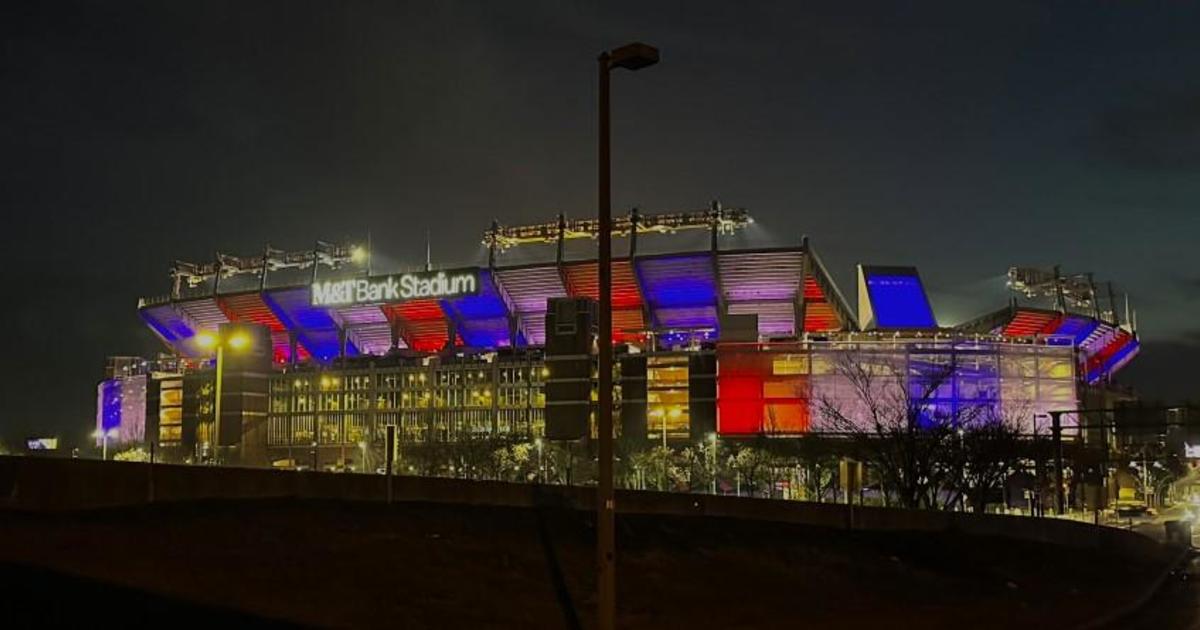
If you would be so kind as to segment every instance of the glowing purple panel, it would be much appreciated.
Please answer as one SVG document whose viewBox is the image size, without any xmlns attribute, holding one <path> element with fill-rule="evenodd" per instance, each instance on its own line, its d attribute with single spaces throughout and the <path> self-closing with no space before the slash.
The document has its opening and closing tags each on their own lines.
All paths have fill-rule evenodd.
<svg viewBox="0 0 1200 630">
<path fill-rule="evenodd" d="M 545 343 L 545 331 L 544 324 L 548 300 L 568 296 L 560 272 L 556 266 L 542 266 L 496 270 L 496 279 L 511 299 L 522 329 L 531 344 L 540 345 Z"/>
<path fill-rule="evenodd" d="M 758 316 L 758 333 L 765 336 L 793 336 L 795 332 L 795 315 L 793 302 L 732 302 L 727 305 L 731 315 L 754 314 Z"/>
<path fill-rule="evenodd" d="M 722 253 L 718 257 L 722 288 L 728 303 L 742 302 L 795 301 L 803 274 L 803 252 L 791 251 L 736 253 Z"/>
<path fill-rule="evenodd" d="M 97 431 L 114 434 L 108 437 L 109 445 L 143 441 L 145 431 L 147 378 L 144 374 L 102 381 L 98 386 L 96 425 Z M 98 437 L 97 444 L 102 440 Z"/>
<path fill-rule="evenodd" d="M 357 305 L 337 309 L 335 317 L 346 331 L 355 348 L 366 354 L 381 355 L 386 354 L 391 347 L 392 336 L 391 327 L 386 315 L 378 305 Z"/>
<path fill-rule="evenodd" d="M 718 319 L 716 306 L 699 306 L 697 307 L 677 307 L 656 309 L 655 313 L 659 326 L 665 328 L 716 328 Z"/>
<path fill-rule="evenodd" d="M 206 297 L 192 300 L 181 301 L 176 303 L 177 308 L 182 311 L 195 326 L 199 330 L 215 332 L 221 324 L 228 323 L 229 319 L 219 306 L 215 298 Z"/>
</svg>

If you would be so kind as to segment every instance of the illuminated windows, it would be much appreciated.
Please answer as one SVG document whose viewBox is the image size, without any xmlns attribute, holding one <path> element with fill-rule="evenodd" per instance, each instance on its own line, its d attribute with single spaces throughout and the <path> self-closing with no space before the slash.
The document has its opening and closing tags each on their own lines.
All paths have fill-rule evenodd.
<svg viewBox="0 0 1200 630">
<path fill-rule="evenodd" d="M 647 358 L 647 429 L 651 439 L 662 440 L 664 435 L 669 439 L 688 437 L 690 428 L 688 356 L 684 355 L 655 356 Z"/>
<path fill-rule="evenodd" d="M 178 443 L 182 438 L 182 424 L 183 382 L 177 379 L 159 381 L 159 428 L 158 441 L 163 444 L 171 444 Z"/>
</svg>

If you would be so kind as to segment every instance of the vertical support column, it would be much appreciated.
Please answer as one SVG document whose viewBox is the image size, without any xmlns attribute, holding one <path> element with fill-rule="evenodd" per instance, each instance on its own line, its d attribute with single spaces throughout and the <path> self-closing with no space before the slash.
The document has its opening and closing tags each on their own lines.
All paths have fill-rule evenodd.
<svg viewBox="0 0 1200 630">
<path fill-rule="evenodd" d="M 1053 271 L 1054 271 L 1055 287 L 1055 301 L 1056 309 L 1061 313 L 1066 313 L 1066 305 L 1065 294 L 1063 288 L 1063 280 L 1061 274 L 1061 268 L 1059 265 L 1055 265 Z"/>
<path fill-rule="evenodd" d="M 396 441 L 396 425 L 392 424 L 388 424 L 386 428 L 385 447 L 386 469 L 386 502 L 391 505 L 393 498 L 393 470 Z"/>
<path fill-rule="evenodd" d="M 598 141 L 599 286 L 598 401 L 599 474 L 597 498 L 597 535 L 598 627 L 604 630 L 612 629 L 615 624 L 615 499 L 613 489 L 612 348 L 612 308 L 610 152 L 610 115 L 609 74 L 610 55 L 606 52 L 598 57 L 599 70 L 598 109 L 599 126 Z"/>
<path fill-rule="evenodd" d="M 1065 501 L 1063 485 L 1064 481 L 1064 462 L 1062 438 L 1061 411 L 1051 411 L 1052 427 L 1052 442 L 1055 460 L 1055 504 L 1056 514 L 1061 515 L 1065 510 Z"/>
<path fill-rule="evenodd" d="M 710 263 L 716 286 L 716 295 L 718 315 L 718 332 L 722 321 L 728 316 L 728 307 L 720 271 L 719 257 L 719 229 L 723 214 L 720 202 L 715 200 L 711 203 L 710 248 Z"/>
<path fill-rule="evenodd" d="M 446 315 L 447 335 L 446 348 L 451 349 L 455 348 L 457 344 L 457 336 L 458 338 L 456 322 L 454 318 L 447 310 Z"/>
<path fill-rule="evenodd" d="M 566 222 L 564 214 L 560 213 L 558 217 L 557 249 L 556 252 L 556 264 L 561 267 L 564 261 L 565 253 L 565 238 Z"/>
<path fill-rule="evenodd" d="M 219 293 L 219 287 L 223 269 L 223 259 L 219 251 L 216 255 L 216 260 L 213 290 L 212 294 L 215 298 Z M 1110 285 L 1110 296 L 1111 294 L 1111 283 Z"/>
<path fill-rule="evenodd" d="M 395 319 L 390 319 L 389 322 L 390 344 L 390 350 L 394 351 L 399 349 L 399 343 L 401 338 L 399 321 Z"/>
<path fill-rule="evenodd" d="M 1116 306 L 1114 289 L 1111 281 L 1106 282 L 1111 312 L 1114 325 L 1120 327 L 1120 318 Z"/>
<path fill-rule="evenodd" d="M 271 253 L 271 248 L 269 244 L 265 246 L 261 264 L 262 266 L 260 277 L 260 292 L 265 291 L 267 285 L 268 273 L 270 267 Z"/>
<path fill-rule="evenodd" d="M 799 338 L 803 338 L 805 332 L 806 306 L 805 290 L 806 282 L 811 266 L 809 262 L 809 244 L 807 235 L 803 235 L 801 239 L 802 254 L 801 261 L 801 273 L 796 297 L 794 301 L 794 334 Z"/>
<path fill-rule="evenodd" d="M 368 445 L 372 446 L 375 444 L 377 433 L 378 409 L 377 374 L 375 362 L 371 361 L 368 365 L 368 376 L 369 380 L 367 385 L 368 405 L 368 411 L 366 421 L 368 423 L 366 440 Z M 363 470 L 368 472 L 367 465 L 367 458 L 364 452 L 363 461 Z"/>
<path fill-rule="evenodd" d="M 630 238 L 629 257 L 631 261 L 636 256 L 638 232 L 640 223 L 640 213 L 638 207 L 631 208 L 630 217 Z"/>
<path fill-rule="evenodd" d="M 498 415 L 499 410 L 498 401 L 500 396 L 499 385 L 500 381 L 499 376 L 499 355 L 495 355 L 491 361 L 490 380 L 489 386 L 491 394 L 490 399 L 492 436 L 499 435 L 499 422 Z"/>
<path fill-rule="evenodd" d="M 298 362 L 298 344 L 297 335 L 294 330 L 288 329 L 289 364 L 294 368 Z"/>
<path fill-rule="evenodd" d="M 345 328 L 338 328 L 338 359 L 346 359 L 347 339 L 347 334 Z"/>
</svg>

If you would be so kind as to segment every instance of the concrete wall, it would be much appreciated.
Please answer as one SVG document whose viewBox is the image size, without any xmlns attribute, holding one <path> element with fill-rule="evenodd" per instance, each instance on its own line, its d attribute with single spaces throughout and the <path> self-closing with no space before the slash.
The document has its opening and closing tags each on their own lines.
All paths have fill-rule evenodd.
<svg viewBox="0 0 1200 630">
<path fill-rule="evenodd" d="M 149 501 L 185 501 L 201 499 L 243 499 L 285 497 L 350 500 L 383 501 L 386 496 L 386 478 L 376 475 L 286 471 L 17 457 L 0 457 L 0 506 L 39 511 L 77 510 L 143 503 Z M 629 514 L 702 515 L 870 531 L 956 532 L 969 535 L 998 536 L 1079 548 L 1102 549 L 1127 557 L 1166 557 L 1163 546 L 1141 535 L 1117 529 L 1054 519 L 780 501 L 722 496 L 620 490 L 617 497 L 617 510 Z M 393 478 L 393 500 L 408 502 L 444 502 L 521 507 L 549 504 L 588 510 L 594 506 L 594 488 L 550 486 L 406 476 Z"/>
</svg>

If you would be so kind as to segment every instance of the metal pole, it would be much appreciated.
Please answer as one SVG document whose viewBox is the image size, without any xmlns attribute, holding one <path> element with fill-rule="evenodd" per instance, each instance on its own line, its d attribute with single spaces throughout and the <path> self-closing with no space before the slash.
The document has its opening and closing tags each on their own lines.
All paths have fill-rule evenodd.
<svg viewBox="0 0 1200 630">
<path fill-rule="evenodd" d="M 717 443 L 715 438 L 709 441 L 711 442 L 710 446 L 710 488 L 711 494 L 716 494 L 716 489 L 717 485 L 716 480 L 716 453 Z"/>
<path fill-rule="evenodd" d="M 395 452 L 396 438 L 396 425 L 389 423 L 386 427 L 385 439 L 386 461 L 386 500 L 389 505 L 393 500 L 393 465 Z"/>
<path fill-rule="evenodd" d="M 1055 487 L 1056 514 L 1063 515 L 1065 506 L 1064 507 L 1065 500 L 1063 486 L 1064 478 L 1063 448 L 1062 439 L 1061 412 L 1051 412 L 1052 426 L 1052 433 L 1053 446 L 1055 453 Z"/>
<path fill-rule="evenodd" d="M 216 351 L 215 395 L 214 410 L 215 418 L 214 422 L 213 453 L 214 462 L 219 465 L 220 463 L 220 437 L 221 427 L 223 380 L 223 344 L 218 340 Z"/>
<path fill-rule="evenodd" d="M 598 595 L 597 618 L 599 630 L 612 630 L 615 625 L 615 511 L 613 485 L 612 385 L 611 223 L 610 174 L 610 102 L 609 85 L 610 55 L 606 52 L 598 56 L 598 141 L 599 315 L 598 398 L 599 472 L 597 506 L 597 581 Z"/>
<path fill-rule="evenodd" d="M 544 460 L 544 444 L 542 439 L 538 437 L 536 443 L 538 454 L 538 483 L 542 484 L 546 484 L 546 478 Z"/>
</svg>

